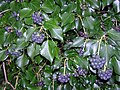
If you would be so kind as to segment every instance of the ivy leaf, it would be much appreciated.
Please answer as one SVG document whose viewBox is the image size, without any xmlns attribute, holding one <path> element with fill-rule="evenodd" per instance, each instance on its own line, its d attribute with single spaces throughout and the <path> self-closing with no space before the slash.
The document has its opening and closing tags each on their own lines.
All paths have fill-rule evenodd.
<svg viewBox="0 0 120 90">
<path fill-rule="evenodd" d="M 40 46 L 34 43 L 30 45 L 27 49 L 28 54 L 31 58 L 32 59 L 37 55 L 39 54 Z"/>
<path fill-rule="evenodd" d="M 55 19 L 51 19 L 49 20 L 44 23 L 44 27 L 47 29 L 57 28 L 60 27 L 56 24 L 58 23 Z"/>
<path fill-rule="evenodd" d="M 31 16 L 32 10 L 33 9 L 28 8 L 24 8 L 20 10 L 20 18 L 23 19 L 23 18 Z"/>
<path fill-rule="evenodd" d="M 18 38 L 16 43 L 17 47 L 17 51 L 18 50 L 22 49 L 28 45 L 28 44 L 29 43 L 25 42 L 25 38 Z"/>
<path fill-rule="evenodd" d="M 55 5 L 53 0 L 44 0 L 44 2 L 42 6 L 42 9 L 47 13 L 52 13 L 54 11 L 54 7 Z"/>
<path fill-rule="evenodd" d="M 4 61 L 6 57 L 5 52 L 5 50 L 1 50 L 0 53 L 0 61 Z"/>
<path fill-rule="evenodd" d="M 50 32 L 53 38 L 55 38 L 59 40 L 63 41 L 62 30 L 61 28 L 53 28 Z"/>
<path fill-rule="evenodd" d="M 120 75 L 116 75 L 115 78 L 116 76 L 116 81 L 120 82 Z M 117 90 L 117 89 L 116 88 L 116 90 Z M 118 90 L 119 90 L 119 89 L 118 88 Z"/>
<path fill-rule="evenodd" d="M 29 60 L 25 54 L 23 54 L 23 55 L 17 58 L 16 63 L 19 67 L 23 69 L 23 67 L 29 63 Z"/>
<path fill-rule="evenodd" d="M 107 62 L 109 62 L 110 59 L 114 53 L 114 50 L 112 46 L 108 45 L 103 45 L 100 51 L 101 56 L 105 57 Z"/>
<path fill-rule="evenodd" d="M 33 32 L 35 31 L 35 28 L 31 27 L 29 28 L 28 28 L 26 33 L 23 35 L 26 37 L 26 41 L 29 41 Z"/>
<path fill-rule="evenodd" d="M 51 34 L 53 38 L 63 41 L 62 30 L 60 26 L 58 26 L 58 24 L 56 23 L 58 23 L 55 19 L 51 19 L 51 20 L 46 21 L 44 25 L 45 28 L 50 31 Z"/>
<path fill-rule="evenodd" d="M 65 12 L 62 16 L 62 26 L 65 26 L 67 24 L 71 24 L 74 20 L 75 18 L 73 13 L 71 13 Z"/>
<path fill-rule="evenodd" d="M 40 50 L 40 54 L 50 61 L 52 64 L 54 56 L 54 55 L 52 51 L 53 47 L 52 49 L 50 45 L 52 42 L 53 41 L 48 40 L 44 42 L 43 41 L 41 52 Z M 54 44 L 53 43 L 53 45 L 54 45 Z"/>
<path fill-rule="evenodd" d="M 113 56 L 111 63 L 112 61 L 112 65 L 116 74 L 120 75 L 120 61 L 118 60 L 114 57 Z"/>
<path fill-rule="evenodd" d="M 94 19 L 91 15 L 90 17 L 86 17 L 83 21 L 83 26 L 88 29 L 94 29 L 95 20 Z"/>
<path fill-rule="evenodd" d="M 84 42 L 84 38 L 80 37 L 76 37 L 73 41 L 73 44 L 69 47 L 81 47 L 82 46 Z"/>
<path fill-rule="evenodd" d="M 120 43 L 120 33 L 119 33 L 113 29 L 109 30 L 107 33 L 109 36 L 111 38 L 115 41 L 117 42 L 118 40 Z"/>
</svg>

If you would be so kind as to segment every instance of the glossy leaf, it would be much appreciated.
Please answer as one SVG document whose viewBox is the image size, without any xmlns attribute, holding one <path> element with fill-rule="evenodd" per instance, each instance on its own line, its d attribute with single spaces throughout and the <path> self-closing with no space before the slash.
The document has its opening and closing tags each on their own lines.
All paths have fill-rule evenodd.
<svg viewBox="0 0 120 90">
<path fill-rule="evenodd" d="M 62 26 L 65 26 L 67 24 L 71 24 L 74 20 L 74 14 L 73 13 L 69 13 L 65 12 L 67 13 L 62 14 Z"/>
<path fill-rule="evenodd" d="M 17 58 L 16 63 L 19 67 L 23 69 L 23 67 L 29 63 L 29 60 L 26 55 L 23 54 L 23 55 Z"/>
<path fill-rule="evenodd" d="M 23 18 L 31 16 L 31 13 L 32 9 L 28 8 L 24 8 L 20 10 L 20 18 L 23 19 Z"/>
<path fill-rule="evenodd" d="M 49 45 L 53 42 L 49 40 L 45 41 L 42 45 L 42 48 L 40 52 L 40 54 L 50 61 L 52 64 L 54 56 L 52 50 L 51 46 Z M 54 45 L 54 44 L 53 43 L 53 45 Z"/>
</svg>

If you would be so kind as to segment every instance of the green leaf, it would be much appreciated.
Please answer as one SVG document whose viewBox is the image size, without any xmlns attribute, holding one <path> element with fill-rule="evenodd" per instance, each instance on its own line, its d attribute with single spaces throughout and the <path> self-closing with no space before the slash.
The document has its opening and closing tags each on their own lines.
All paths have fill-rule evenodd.
<svg viewBox="0 0 120 90">
<path fill-rule="evenodd" d="M 54 29 L 50 30 L 50 32 L 53 38 L 55 38 L 59 40 L 63 41 L 62 30 L 61 28 L 52 28 Z"/>
<path fill-rule="evenodd" d="M 34 33 L 36 28 L 31 27 L 29 28 L 28 28 L 26 33 L 24 34 L 26 38 L 26 41 L 29 41 L 31 38 L 32 33 L 33 35 L 33 31 Z"/>
<path fill-rule="evenodd" d="M 110 58 L 114 55 L 114 50 L 112 46 L 108 45 L 103 45 L 101 50 L 100 53 L 103 57 L 105 57 L 107 62 L 109 62 Z"/>
<path fill-rule="evenodd" d="M 118 40 L 120 43 L 120 33 L 116 31 L 113 29 L 109 30 L 107 33 L 109 36 L 111 38 L 115 41 L 117 42 Z"/>
<path fill-rule="evenodd" d="M 25 40 L 25 38 L 18 38 L 16 42 L 17 47 L 17 51 L 18 50 L 25 48 L 28 44 Z"/>
<path fill-rule="evenodd" d="M 86 17 L 83 21 L 83 26 L 88 29 L 94 29 L 95 20 L 94 19 L 91 15 L 90 17 Z"/>
<path fill-rule="evenodd" d="M 69 47 L 81 47 L 84 43 L 84 38 L 78 37 L 77 37 L 73 40 L 73 44 Z"/>
<path fill-rule="evenodd" d="M 75 23 L 73 21 L 73 23 L 65 25 L 63 29 L 64 34 L 66 32 L 74 29 Z"/>
<path fill-rule="evenodd" d="M 120 75 L 119 75 L 114 76 L 116 77 L 116 81 L 120 82 Z M 117 89 L 116 88 L 116 90 L 117 90 Z"/>
<path fill-rule="evenodd" d="M 0 30 L 0 45 L 2 45 L 4 41 L 4 32 L 1 28 Z"/>
<path fill-rule="evenodd" d="M 120 61 L 118 60 L 114 57 L 113 56 L 111 63 L 112 61 L 112 65 L 114 70 L 116 74 L 120 75 Z"/>
<path fill-rule="evenodd" d="M 31 58 L 32 59 L 37 55 L 39 54 L 40 46 L 34 43 L 30 45 L 27 49 L 28 54 Z"/>
<path fill-rule="evenodd" d="M 45 28 L 50 31 L 51 34 L 53 38 L 63 41 L 62 30 L 63 29 L 59 26 L 58 26 L 57 22 L 58 23 L 55 19 L 51 19 L 47 21 L 46 21 L 44 25 Z"/>
<path fill-rule="evenodd" d="M 23 18 L 31 16 L 32 10 L 33 9 L 28 8 L 24 8 L 20 10 L 20 18 L 23 19 Z"/>
<path fill-rule="evenodd" d="M 62 14 L 62 26 L 65 26 L 67 24 L 71 24 L 74 20 L 75 18 L 73 13 L 64 12 L 66 13 Z"/>
<path fill-rule="evenodd" d="M 58 23 L 55 19 L 51 19 L 49 20 L 44 23 L 44 27 L 48 30 L 49 29 L 58 28 L 60 27 L 56 24 Z"/>
<path fill-rule="evenodd" d="M 47 13 L 52 13 L 54 10 L 55 5 L 53 0 L 44 0 L 44 2 L 42 6 L 43 11 L 45 11 Z"/>
<path fill-rule="evenodd" d="M 31 0 L 30 4 L 29 2 L 24 2 L 23 6 L 24 4 L 24 7 L 28 7 L 32 9 L 34 11 L 36 11 L 40 9 L 40 0 Z"/>
<path fill-rule="evenodd" d="M 5 50 L 1 50 L 0 53 L 0 61 L 4 61 L 7 56 L 5 54 Z"/>
<path fill-rule="evenodd" d="M 29 63 L 29 60 L 25 54 L 23 54 L 23 55 L 17 58 L 16 63 L 22 70 L 23 68 L 23 67 Z"/>
<path fill-rule="evenodd" d="M 53 41 L 48 40 L 44 42 L 43 41 L 41 52 L 40 50 L 40 54 L 50 61 L 52 64 L 54 56 L 54 55 L 52 51 L 53 51 L 53 47 L 52 49 L 50 45 L 52 42 Z M 53 45 L 54 45 L 54 44 L 53 43 Z"/>
</svg>

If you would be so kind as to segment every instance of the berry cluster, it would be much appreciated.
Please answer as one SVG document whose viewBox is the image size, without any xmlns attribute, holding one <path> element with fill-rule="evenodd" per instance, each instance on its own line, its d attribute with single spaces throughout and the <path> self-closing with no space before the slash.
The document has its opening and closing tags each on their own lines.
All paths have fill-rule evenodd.
<svg viewBox="0 0 120 90">
<path fill-rule="evenodd" d="M 78 67 L 76 71 L 73 75 L 74 77 L 85 76 L 87 73 L 88 72 L 84 69 L 80 67 Z"/>
<path fill-rule="evenodd" d="M 88 73 L 87 72 L 86 70 L 81 68 L 82 67 L 78 67 L 77 72 L 79 75 L 84 76 Z"/>
<path fill-rule="evenodd" d="M 21 32 L 17 30 L 16 29 L 16 34 L 18 37 L 22 37 L 22 32 Z"/>
<path fill-rule="evenodd" d="M 6 55 L 11 55 L 17 57 L 19 57 L 21 54 L 21 52 L 17 51 L 12 52 L 14 51 L 7 51 L 9 50 L 5 51 L 5 55 L 8 56 Z"/>
<path fill-rule="evenodd" d="M 66 75 L 61 74 L 58 76 L 58 80 L 60 83 L 64 83 L 63 84 L 68 82 L 70 79 L 70 74 L 64 74 Z"/>
<path fill-rule="evenodd" d="M 112 74 L 112 69 L 108 68 L 110 69 L 106 69 L 105 71 L 101 70 L 98 71 L 98 76 L 101 78 L 99 79 L 106 80 L 107 80 L 111 78 Z"/>
<path fill-rule="evenodd" d="M 15 52 L 11 52 L 9 53 L 13 56 L 18 57 L 22 54 L 20 52 L 16 51 Z"/>
<path fill-rule="evenodd" d="M 84 52 L 84 47 L 82 47 L 84 46 L 80 47 L 80 49 L 78 53 L 79 53 L 79 56 L 83 56 Z"/>
<path fill-rule="evenodd" d="M 94 69 L 98 69 L 98 70 L 102 68 L 104 65 L 106 61 L 105 58 L 100 58 L 100 56 L 96 55 L 97 56 L 92 56 L 94 57 L 90 58 L 90 64 L 93 68 Z"/>
<path fill-rule="evenodd" d="M 38 12 L 34 12 L 32 15 L 32 20 L 33 18 L 34 23 L 39 24 L 42 22 L 43 18 L 42 13 Z"/>
<path fill-rule="evenodd" d="M 36 84 L 34 85 L 36 86 L 40 86 L 41 88 L 44 84 L 44 81 L 41 81 Z"/>
<path fill-rule="evenodd" d="M 5 29 L 7 32 L 13 32 L 13 30 L 11 29 L 14 29 L 10 26 L 6 26 Z"/>
<path fill-rule="evenodd" d="M 88 39 L 88 34 L 81 31 L 79 33 L 80 36 L 86 39 L 87 37 Z"/>
<path fill-rule="evenodd" d="M 12 14 L 13 18 L 14 16 L 16 20 L 19 20 L 19 13 L 18 13 L 14 11 Z"/>
<path fill-rule="evenodd" d="M 35 32 L 32 34 L 32 41 L 38 43 L 42 43 L 44 39 L 44 34 L 43 33 Z"/>
</svg>

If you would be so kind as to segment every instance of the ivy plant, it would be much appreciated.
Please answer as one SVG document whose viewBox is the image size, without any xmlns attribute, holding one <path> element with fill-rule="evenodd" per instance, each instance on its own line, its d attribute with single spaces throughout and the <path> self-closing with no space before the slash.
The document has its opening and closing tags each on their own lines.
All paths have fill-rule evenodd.
<svg viewBox="0 0 120 90">
<path fill-rule="evenodd" d="M 120 0 L 0 0 L 0 86 L 1 90 L 81 90 L 101 90 L 120 90 Z"/>
</svg>

